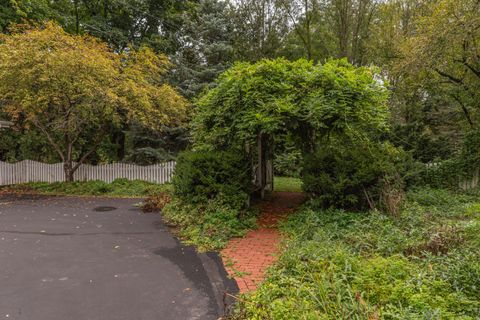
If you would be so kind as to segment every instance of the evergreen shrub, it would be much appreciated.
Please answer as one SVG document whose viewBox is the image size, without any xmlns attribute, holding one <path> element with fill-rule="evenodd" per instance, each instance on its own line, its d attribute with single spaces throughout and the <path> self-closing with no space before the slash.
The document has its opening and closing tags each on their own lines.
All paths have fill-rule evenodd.
<svg viewBox="0 0 480 320">
<path fill-rule="evenodd" d="M 174 188 L 174 194 L 187 202 L 196 203 L 205 202 L 217 198 L 227 199 L 232 202 L 232 206 L 237 206 L 242 203 L 246 203 L 251 190 L 250 168 L 246 159 L 241 153 L 230 151 L 201 151 L 197 152 L 183 152 L 178 157 L 174 175 L 172 181 Z"/>
<path fill-rule="evenodd" d="M 388 205 L 385 200 L 385 191 L 391 195 L 398 192 L 396 196 L 400 197 L 403 189 L 403 180 L 402 173 L 397 164 L 404 156 L 403 152 L 388 144 L 377 144 L 363 145 L 351 143 L 331 143 L 318 148 L 315 153 L 307 155 L 304 159 L 302 177 L 304 191 L 310 194 L 321 207 L 333 207 L 360 210 Z"/>
</svg>

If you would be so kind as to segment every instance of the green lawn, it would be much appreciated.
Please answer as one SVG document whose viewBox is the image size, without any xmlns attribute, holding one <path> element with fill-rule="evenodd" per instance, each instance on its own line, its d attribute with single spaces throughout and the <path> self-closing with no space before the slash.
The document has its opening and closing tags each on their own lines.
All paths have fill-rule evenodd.
<svg viewBox="0 0 480 320">
<path fill-rule="evenodd" d="M 51 183 L 39 182 L 15 185 L 1 188 L 6 191 L 27 193 L 31 192 L 50 195 L 79 195 L 84 196 L 88 195 L 97 196 L 126 197 L 143 197 L 169 191 L 171 190 L 171 184 L 163 184 L 163 185 L 137 180 L 130 181 L 126 179 L 115 179 L 112 183 L 108 183 L 100 181 L 76 182 L 59 182 Z"/>
<path fill-rule="evenodd" d="M 302 192 L 302 183 L 301 179 L 297 178 L 289 177 L 275 177 L 274 180 L 274 191 L 285 192 Z"/>
</svg>

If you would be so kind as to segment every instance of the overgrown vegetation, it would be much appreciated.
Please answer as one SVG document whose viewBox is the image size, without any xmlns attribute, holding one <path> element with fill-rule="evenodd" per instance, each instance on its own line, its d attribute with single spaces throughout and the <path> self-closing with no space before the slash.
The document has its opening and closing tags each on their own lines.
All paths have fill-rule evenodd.
<svg viewBox="0 0 480 320">
<path fill-rule="evenodd" d="M 251 185 L 250 168 L 246 159 L 241 152 L 232 152 L 207 151 L 203 152 L 185 152 L 179 155 L 176 166 L 172 183 L 174 187 L 174 194 L 183 200 L 194 204 L 220 198 L 229 200 L 234 207 L 243 207 L 247 206 L 251 190 Z"/>
<path fill-rule="evenodd" d="M 254 63 L 238 63 L 218 77 L 217 86 L 200 97 L 192 122 L 192 132 L 196 148 L 225 150 L 232 147 L 242 150 L 247 144 L 253 151 L 260 133 L 273 139 L 280 135 L 291 134 L 293 140 L 303 153 L 310 152 L 321 138 L 334 133 L 340 138 L 346 135 L 357 135 L 369 139 L 373 133 L 383 132 L 388 126 L 389 113 L 387 103 L 389 93 L 385 85 L 374 78 L 381 77 L 376 68 L 362 67 L 355 67 L 346 60 L 330 60 L 321 65 L 305 60 L 290 61 L 280 58 L 273 60 L 264 60 Z"/>
<path fill-rule="evenodd" d="M 116 179 L 111 183 L 107 183 L 102 181 L 74 182 L 59 182 L 49 183 L 41 182 L 22 184 L 0 188 L 0 191 L 8 192 L 37 193 L 51 195 L 84 195 L 103 196 L 126 197 L 143 197 L 158 194 L 167 193 L 171 191 L 171 185 L 167 184 L 158 184 L 137 180 L 132 181 L 125 179 Z"/>
<path fill-rule="evenodd" d="M 166 205 L 162 211 L 162 216 L 168 224 L 178 228 L 178 235 L 185 243 L 193 245 L 200 251 L 209 251 L 223 248 L 232 237 L 239 237 L 245 234 L 246 231 L 256 226 L 256 215 L 254 210 L 233 205 L 226 199 L 214 199 L 199 203 L 194 204 L 178 198 L 174 198 L 171 202 Z"/>
<path fill-rule="evenodd" d="M 178 227 L 179 236 L 187 243 L 196 245 L 199 250 L 204 251 L 222 248 L 231 237 L 240 236 L 248 229 L 255 225 L 255 215 L 253 210 L 248 208 L 251 189 L 250 169 L 246 160 L 240 152 L 212 152 L 185 152 L 179 155 L 172 183 L 173 187 L 173 200 L 163 207 L 162 216 L 169 223 Z"/>
<path fill-rule="evenodd" d="M 15 187 L 50 194 L 149 196 L 143 210 L 160 210 L 186 241 L 204 250 L 222 247 L 231 236 L 238 236 L 254 224 L 254 213 L 247 207 L 252 191 L 250 181 L 265 183 L 262 159 L 272 158 L 276 172 L 284 177 L 274 179 L 276 191 L 305 191 L 313 198 L 309 205 L 285 224 L 284 231 L 291 237 L 285 252 L 263 287 L 244 304 L 243 316 L 255 319 L 464 319 L 479 318 L 479 205 L 473 195 L 449 193 L 476 185 L 480 160 L 480 56 L 480 2 L 476 0 L 156 0 L 10 1 L 0 1 L 0 105 L 0 118 L 15 122 L 13 128 L 0 134 L 0 159 L 11 161 L 26 159 L 65 163 L 66 178 L 71 180 L 79 163 L 105 163 L 121 160 L 145 164 L 174 159 L 178 152 L 187 148 L 194 150 L 179 157 L 171 195 L 163 193 L 165 187 L 136 181 L 36 184 Z M 196 104 L 190 127 L 178 126 L 188 104 L 174 88 Z"/>
<path fill-rule="evenodd" d="M 405 154 L 400 150 L 387 143 L 372 143 L 368 141 L 353 141 L 345 139 L 340 140 L 335 139 L 318 148 L 314 154 L 308 155 L 305 159 L 302 175 L 304 190 L 315 198 L 316 203 L 326 208 L 330 207 L 359 210 L 381 208 L 387 210 L 392 201 L 401 201 L 403 190 L 403 175 L 405 174 L 399 164 L 406 159 Z M 395 208 L 400 203 L 395 203 Z"/>
<path fill-rule="evenodd" d="M 323 210 L 309 204 L 283 224 L 283 230 L 289 238 L 278 263 L 270 272 L 267 281 L 241 304 L 236 317 L 251 319 L 477 319 L 480 312 L 480 217 L 480 206 L 477 195 L 460 195 L 437 189 L 418 189 L 409 192 L 407 202 L 398 217 L 391 217 L 379 212 L 357 213 L 335 210 Z"/>
<path fill-rule="evenodd" d="M 289 61 L 284 59 L 261 60 L 256 63 L 238 63 L 220 76 L 216 87 L 208 91 L 199 99 L 192 122 L 195 146 L 202 150 L 227 150 L 232 149 L 244 154 L 251 164 L 251 172 L 255 172 L 258 159 L 258 140 L 262 140 L 267 153 L 271 153 L 277 141 L 285 153 L 274 159 L 275 167 L 285 173 L 297 174 L 302 165 L 293 166 L 303 158 L 305 162 L 302 176 L 304 189 L 313 196 L 325 195 L 325 206 L 332 206 L 364 208 L 366 203 L 373 208 L 383 194 L 372 194 L 371 185 L 377 186 L 382 178 L 393 186 L 393 163 L 399 152 L 392 146 L 380 141 L 381 135 L 387 131 L 389 112 L 387 106 L 388 91 L 383 83 L 374 77 L 381 77 L 376 68 L 356 67 L 344 60 L 330 60 L 320 65 L 305 60 Z M 338 150 L 337 157 L 320 160 L 317 155 L 325 156 L 328 150 Z M 326 175 L 318 176 L 319 172 L 328 172 L 332 175 L 329 181 Z M 337 185 L 333 185 L 333 179 L 341 179 Z M 397 175 L 398 185 L 402 184 L 401 177 Z M 343 176 L 332 177 L 343 170 Z M 344 156 L 353 149 L 357 153 Z M 360 169 L 356 178 L 352 172 Z M 358 167 L 365 162 L 363 171 Z"/>
</svg>

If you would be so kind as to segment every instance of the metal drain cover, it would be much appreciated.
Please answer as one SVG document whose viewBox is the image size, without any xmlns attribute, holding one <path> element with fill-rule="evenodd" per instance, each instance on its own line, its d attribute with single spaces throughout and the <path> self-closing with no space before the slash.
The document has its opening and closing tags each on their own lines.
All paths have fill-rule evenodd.
<svg viewBox="0 0 480 320">
<path fill-rule="evenodd" d="M 95 208 L 92 210 L 99 212 L 103 212 L 112 211 L 117 209 L 116 207 L 106 206 L 100 206 Z"/>
</svg>

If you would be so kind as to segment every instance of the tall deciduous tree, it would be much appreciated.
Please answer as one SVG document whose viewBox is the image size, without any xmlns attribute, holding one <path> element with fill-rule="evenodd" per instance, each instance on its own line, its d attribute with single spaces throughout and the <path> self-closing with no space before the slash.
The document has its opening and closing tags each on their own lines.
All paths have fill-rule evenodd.
<svg viewBox="0 0 480 320">
<path fill-rule="evenodd" d="M 165 57 L 154 54 L 151 50 L 144 48 L 137 51 L 132 49 L 127 50 L 122 54 L 115 53 L 105 44 L 90 36 L 70 35 L 63 31 L 61 27 L 53 23 L 47 23 L 45 27 L 14 32 L 10 35 L 3 35 L 0 39 L 0 102 L 3 106 L 3 111 L 10 115 L 12 119 L 24 119 L 28 125 L 36 127 L 47 139 L 64 164 L 66 180 L 71 182 L 75 170 L 94 153 L 111 127 L 117 123 L 124 121 L 136 121 L 150 127 L 160 128 L 164 125 L 178 123 L 182 120 L 186 107 L 186 101 L 168 85 L 163 82 L 163 76 L 170 65 Z"/>
<path fill-rule="evenodd" d="M 423 83 L 433 84 L 444 94 L 457 104 L 467 122 L 473 127 L 478 121 L 480 106 L 480 0 L 441 0 L 431 6 L 431 12 L 418 20 L 418 27 L 414 36 L 409 39 L 403 47 L 404 60 L 398 66 L 399 72 L 406 71 L 412 74 L 423 74 Z"/>
<path fill-rule="evenodd" d="M 286 13 L 289 18 L 291 23 L 293 26 L 293 30 L 295 34 L 301 41 L 307 59 L 310 60 L 313 58 L 313 38 L 316 36 L 321 36 L 321 34 L 315 35 L 315 22 L 318 27 L 318 20 L 320 9 L 320 3 L 316 0 L 297 0 L 293 1 L 287 0 L 278 0 L 278 5 L 284 8 Z"/>
<path fill-rule="evenodd" d="M 39 21 L 54 17 L 54 10 L 50 6 L 50 2 L 47 0 L 14 0 L 16 1 L 8 0 L 0 0 L 0 32 L 5 32 L 10 24 L 15 23 L 20 23 L 31 20 L 32 21 Z"/>
<path fill-rule="evenodd" d="M 364 47 L 369 39 L 370 33 L 370 27 L 375 15 L 377 4 L 381 1 L 377 0 L 329 0 L 329 4 L 327 8 L 327 13 L 333 30 L 335 30 L 334 35 L 337 45 L 337 50 L 336 55 L 340 57 L 347 57 L 352 63 L 359 64 L 365 64 L 364 53 Z"/>
<path fill-rule="evenodd" d="M 273 58 L 278 56 L 280 49 L 284 46 L 288 34 L 290 30 L 288 17 L 283 6 L 281 6 L 277 0 L 238 0 L 236 3 L 232 16 L 236 26 L 234 31 L 236 55 L 241 60 L 256 61 L 265 58 Z"/>
</svg>

